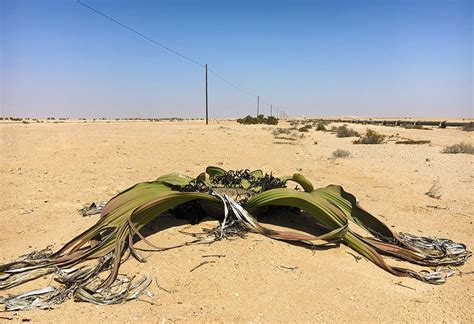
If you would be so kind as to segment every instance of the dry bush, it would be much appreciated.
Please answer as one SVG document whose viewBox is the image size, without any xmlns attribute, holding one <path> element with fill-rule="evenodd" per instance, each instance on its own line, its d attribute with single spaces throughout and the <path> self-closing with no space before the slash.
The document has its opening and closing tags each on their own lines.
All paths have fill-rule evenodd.
<svg viewBox="0 0 474 324">
<path fill-rule="evenodd" d="M 465 143 L 461 142 L 463 143 L 456 144 L 446 147 L 442 150 L 441 149 L 441 153 L 448 154 L 474 154 L 474 145 Z"/>
<path fill-rule="evenodd" d="M 380 134 L 375 131 L 371 129 L 367 129 L 366 135 L 365 135 L 361 137 L 357 140 L 352 143 L 357 144 L 380 144 L 384 142 L 385 136 L 385 135 Z"/>
<path fill-rule="evenodd" d="M 318 123 L 316 126 L 316 131 L 327 131 L 325 123 Z"/>
<path fill-rule="evenodd" d="M 291 133 L 291 129 L 285 128 L 277 128 L 272 131 L 272 133 L 274 136 L 278 136 L 283 134 L 287 135 Z"/>
<path fill-rule="evenodd" d="M 332 153 L 333 158 L 349 158 L 351 157 L 351 153 L 349 151 L 341 149 L 338 149 Z"/>
<path fill-rule="evenodd" d="M 349 137 L 354 137 L 359 136 L 359 133 L 358 133 L 352 129 L 347 127 L 348 126 L 344 125 L 337 128 L 336 129 L 336 136 L 340 138 Z"/>
<path fill-rule="evenodd" d="M 301 132 L 309 132 L 309 129 L 313 128 L 312 127 L 312 125 L 311 124 L 307 124 L 304 126 L 299 128 L 298 131 Z"/>
</svg>

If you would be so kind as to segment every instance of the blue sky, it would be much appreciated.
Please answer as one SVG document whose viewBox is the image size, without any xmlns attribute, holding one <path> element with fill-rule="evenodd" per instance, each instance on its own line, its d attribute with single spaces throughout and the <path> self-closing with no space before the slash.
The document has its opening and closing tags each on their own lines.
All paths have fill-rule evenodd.
<svg viewBox="0 0 474 324">
<path fill-rule="evenodd" d="M 209 1 L 173 0 L 142 1 L 82 0 L 87 4 L 158 41 L 213 69 L 227 79 L 254 95 L 240 92 L 211 74 L 209 78 L 209 104 L 211 117 L 233 117 L 256 113 L 256 94 L 261 96 L 261 112 L 269 114 L 270 104 L 292 116 L 333 116 L 337 115 L 473 117 L 473 1 L 418 1 L 414 0 L 342 1 L 262 1 Z M 158 47 L 71 0 L 0 0 L 0 92 L 1 116 L 112 117 L 202 117 L 204 109 L 204 69 Z"/>
</svg>

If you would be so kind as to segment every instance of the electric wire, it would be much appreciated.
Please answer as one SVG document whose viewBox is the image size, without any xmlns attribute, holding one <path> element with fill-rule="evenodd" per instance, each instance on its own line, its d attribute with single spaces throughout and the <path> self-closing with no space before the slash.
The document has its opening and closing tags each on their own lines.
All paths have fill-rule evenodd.
<svg viewBox="0 0 474 324">
<path fill-rule="evenodd" d="M 101 11 L 87 4 L 80 0 L 76 0 L 77 3 L 85 7 L 99 15 L 117 24 L 140 37 L 180 57 L 192 63 L 205 68 L 206 65 L 188 56 L 183 54 L 178 51 L 173 49 L 168 46 L 163 44 L 133 28 L 108 15 Z M 213 69 L 208 66 L 208 71 L 219 79 L 235 89 L 246 95 L 254 97 L 259 96 L 254 93 L 244 89 L 233 82 L 228 80 L 218 73 Z M 264 101 L 261 96 L 260 102 L 262 103 L 266 102 Z"/>
</svg>

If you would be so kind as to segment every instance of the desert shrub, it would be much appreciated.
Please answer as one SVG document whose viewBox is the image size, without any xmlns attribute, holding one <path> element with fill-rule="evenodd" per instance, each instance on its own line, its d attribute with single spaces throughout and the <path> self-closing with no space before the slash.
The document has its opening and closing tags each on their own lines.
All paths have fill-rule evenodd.
<svg viewBox="0 0 474 324">
<path fill-rule="evenodd" d="M 265 117 L 263 116 L 265 115 L 261 114 L 256 117 L 253 117 L 249 115 L 245 116 L 247 117 L 237 119 L 237 122 L 241 124 L 247 124 L 245 125 L 252 124 L 259 124 L 276 125 L 278 124 L 278 120 L 276 117 L 272 116 Z"/>
<path fill-rule="evenodd" d="M 299 132 L 309 132 L 309 129 L 313 128 L 312 127 L 312 125 L 311 124 L 307 124 L 303 126 L 298 129 Z"/>
<path fill-rule="evenodd" d="M 338 149 L 332 153 L 333 158 L 347 158 L 351 157 L 351 153 L 349 151 L 341 149 Z"/>
<path fill-rule="evenodd" d="M 326 131 L 327 129 L 326 130 L 326 126 L 325 124 L 320 122 L 321 123 L 318 123 L 316 127 L 316 131 Z"/>
<path fill-rule="evenodd" d="M 358 133 L 352 129 L 349 128 L 345 125 L 336 128 L 336 136 L 340 138 L 349 137 L 354 137 L 359 136 L 359 133 Z"/>
<path fill-rule="evenodd" d="M 447 147 L 442 150 L 441 153 L 448 154 L 474 154 L 474 147 L 472 144 L 462 143 L 458 143 L 460 144 L 455 144 Z"/>
<path fill-rule="evenodd" d="M 474 131 L 474 122 L 469 122 L 471 123 L 468 123 L 462 126 L 462 130 L 465 131 Z"/>
<path fill-rule="evenodd" d="M 366 134 L 353 142 L 355 144 L 382 144 L 385 138 L 385 135 L 380 134 L 375 131 L 371 129 L 367 129 Z"/>
</svg>

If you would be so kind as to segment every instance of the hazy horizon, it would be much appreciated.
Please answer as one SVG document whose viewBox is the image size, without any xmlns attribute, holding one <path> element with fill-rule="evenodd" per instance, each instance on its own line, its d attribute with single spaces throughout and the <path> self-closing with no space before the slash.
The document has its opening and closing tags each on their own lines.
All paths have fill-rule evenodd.
<svg viewBox="0 0 474 324">
<path fill-rule="evenodd" d="M 213 75 L 209 74 L 209 104 L 210 118 L 239 117 L 256 113 L 257 95 L 261 97 L 260 112 L 268 115 L 273 104 L 273 114 L 282 109 L 289 116 L 325 117 L 332 116 L 473 118 L 473 1 L 454 0 L 342 1 L 189 1 L 121 1 L 83 0 L 89 5 L 190 58 L 209 67 L 245 91 L 241 92 Z M 149 42 L 72 0 L 5 0 L 0 3 L 0 115 L 4 117 L 63 117 L 76 118 L 167 117 L 200 118 L 204 117 L 204 69 Z"/>
</svg>

